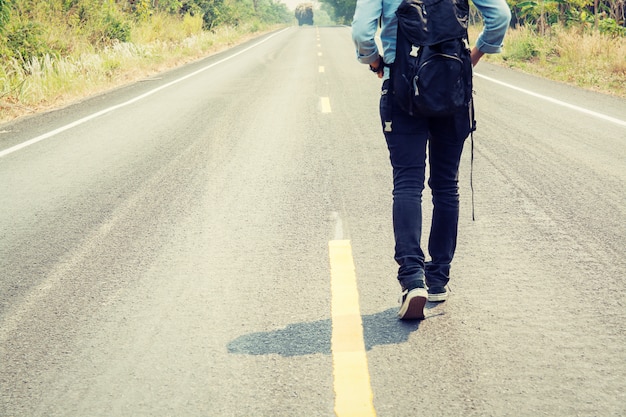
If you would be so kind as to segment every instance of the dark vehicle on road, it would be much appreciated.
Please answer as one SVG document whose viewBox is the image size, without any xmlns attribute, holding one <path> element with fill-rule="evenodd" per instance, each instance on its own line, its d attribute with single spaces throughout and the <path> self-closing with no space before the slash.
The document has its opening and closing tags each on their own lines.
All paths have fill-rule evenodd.
<svg viewBox="0 0 626 417">
<path fill-rule="evenodd" d="M 303 24 L 313 25 L 313 7 L 312 3 L 301 3 L 297 5 L 295 11 L 295 15 L 297 19 L 300 26 L 305 25 Z"/>
</svg>

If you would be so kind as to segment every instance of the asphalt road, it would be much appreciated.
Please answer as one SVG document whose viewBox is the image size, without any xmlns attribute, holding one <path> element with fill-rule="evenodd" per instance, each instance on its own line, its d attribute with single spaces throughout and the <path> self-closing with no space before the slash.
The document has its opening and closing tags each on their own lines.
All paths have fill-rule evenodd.
<svg viewBox="0 0 626 417">
<path fill-rule="evenodd" d="M 333 241 L 348 246 L 358 295 L 357 314 L 363 329 L 352 338 L 366 352 L 366 361 L 353 366 L 370 378 L 358 378 L 366 390 L 351 393 L 347 404 L 368 403 L 372 416 L 620 416 L 626 409 L 626 101 L 480 63 L 475 80 L 478 129 L 475 135 L 473 177 L 476 220 L 471 219 L 470 142 L 466 146 L 461 173 L 462 215 L 449 301 L 428 307 L 426 320 L 400 323 L 396 318 L 399 287 L 396 281 L 391 224 L 391 172 L 378 118 L 379 80 L 355 60 L 348 27 L 301 27 L 273 33 L 196 63 L 62 109 L 0 126 L 0 416 L 332 416 L 342 391 L 339 370 L 343 360 L 334 341 L 339 327 L 335 307 Z"/>
</svg>

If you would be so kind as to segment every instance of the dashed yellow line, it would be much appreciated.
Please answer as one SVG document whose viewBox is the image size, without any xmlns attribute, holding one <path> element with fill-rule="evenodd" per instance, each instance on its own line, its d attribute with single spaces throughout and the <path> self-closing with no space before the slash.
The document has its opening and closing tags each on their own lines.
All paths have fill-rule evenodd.
<svg viewBox="0 0 626 417">
<path fill-rule="evenodd" d="M 330 100 L 328 97 L 321 97 L 320 100 L 321 109 L 322 113 L 331 113 L 331 109 Z"/>
<path fill-rule="evenodd" d="M 329 249 L 331 280 L 331 306 L 332 328 L 331 345 L 333 360 L 333 365 L 335 400 L 335 414 L 339 417 L 372 417 L 376 415 L 373 403 L 373 395 L 371 387 L 364 341 L 355 271 L 350 240 L 331 240 L 329 244 Z"/>
</svg>

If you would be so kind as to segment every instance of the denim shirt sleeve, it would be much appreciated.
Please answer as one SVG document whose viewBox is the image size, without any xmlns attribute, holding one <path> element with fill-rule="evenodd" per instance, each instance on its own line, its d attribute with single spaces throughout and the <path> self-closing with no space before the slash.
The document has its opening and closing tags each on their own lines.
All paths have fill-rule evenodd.
<svg viewBox="0 0 626 417">
<path fill-rule="evenodd" d="M 502 43 L 511 19 L 511 12 L 509 7 L 505 0 L 472 0 L 474 4 L 481 14 L 484 22 L 484 29 L 478 37 L 476 41 L 476 46 L 481 52 L 489 54 L 500 53 L 502 49 Z"/>
<path fill-rule="evenodd" d="M 352 24 L 352 38 L 356 48 L 357 56 L 358 61 L 364 64 L 370 64 L 376 61 L 379 55 L 378 47 L 375 41 L 375 37 L 378 25 L 378 20 L 382 13 L 382 0 L 357 0 L 357 3 Z"/>
<path fill-rule="evenodd" d="M 397 28 L 397 18 L 395 13 L 399 5 L 402 0 L 357 0 L 357 3 L 352 24 L 352 38 L 356 48 L 356 52 L 358 61 L 364 64 L 370 64 L 376 61 L 378 55 L 382 55 L 385 63 L 389 64 L 394 62 L 395 56 Z M 381 20 L 380 40 L 382 45 L 383 53 L 380 52 L 375 40 L 379 19 Z M 388 67 L 385 70 L 385 78 L 388 78 Z"/>
</svg>

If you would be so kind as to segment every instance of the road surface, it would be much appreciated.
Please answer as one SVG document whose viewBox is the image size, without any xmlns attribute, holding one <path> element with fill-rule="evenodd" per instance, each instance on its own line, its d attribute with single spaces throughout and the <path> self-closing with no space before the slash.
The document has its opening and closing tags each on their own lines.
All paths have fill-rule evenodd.
<svg viewBox="0 0 626 417">
<path fill-rule="evenodd" d="M 399 287 L 396 281 L 391 223 L 391 171 L 377 113 L 380 81 L 356 61 L 348 27 L 299 27 L 273 33 L 198 62 L 62 109 L 0 126 L 0 416 L 330 416 L 335 415 L 422 416 L 625 416 L 626 410 L 626 101 L 547 81 L 480 62 L 475 79 L 478 130 L 474 137 L 473 179 L 476 220 L 471 217 L 470 141 L 465 148 L 461 174 L 462 209 L 458 250 L 453 267 L 450 300 L 428 306 L 425 321 L 401 322 L 396 318 Z"/>
</svg>

